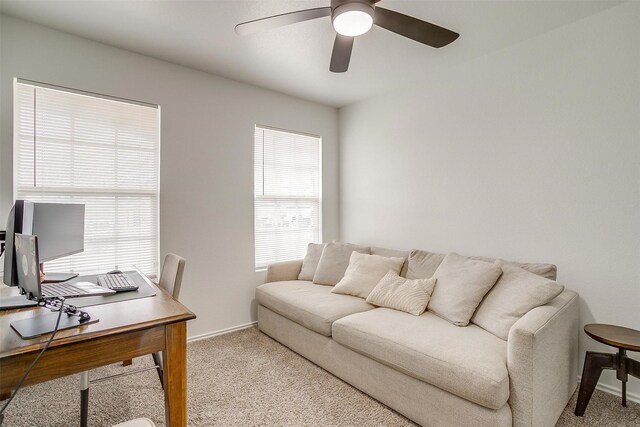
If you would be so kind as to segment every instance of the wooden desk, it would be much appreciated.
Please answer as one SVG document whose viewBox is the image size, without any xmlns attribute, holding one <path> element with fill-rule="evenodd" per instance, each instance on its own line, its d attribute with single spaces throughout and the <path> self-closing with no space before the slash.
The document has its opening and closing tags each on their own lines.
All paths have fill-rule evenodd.
<svg viewBox="0 0 640 427">
<path fill-rule="evenodd" d="M 156 290 L 156 296 L 82 308 L 91 315 L 100 318 L 99 322 L 57 332 L 55 339 L 26 379 L 25 385 L 34 384 L 90 370 L 99 367 L 159 351 L 163 351 L 165 410 L 166 426 L 187 426 L 186 383 L 186 322 L 197 317 L 185 307 L 142 275 Z M 11 327 L 10 322 L 51 312 L 38 306 L 36 308 L 0 311 L 0 395 L 11 392 L 26 369 L 46 342 L 50 334 L 24 341 Z M 2 285 L 1 295 L 7 295 L 12 289 Z"/>
</svg>

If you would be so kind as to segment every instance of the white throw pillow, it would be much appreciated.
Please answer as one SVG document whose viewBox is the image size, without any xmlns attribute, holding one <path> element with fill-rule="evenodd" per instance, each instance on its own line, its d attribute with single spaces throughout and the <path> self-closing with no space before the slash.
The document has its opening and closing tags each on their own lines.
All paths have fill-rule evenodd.
<svg viewBox="0 0 640 427">
<path fill-rule="evenodd" d="M 307 252 L 303 260 L 301 271 L 298 277 L 299 280 L 305 280 L 312 281 L 314 276 L 323 251 L 325 244 L 308 243 Z"/>
<path fill-rule="evenodd" d="M 509 263 L 497 261 L 504 272 L 494 287 L 486 296 L 479 306 L 471 321 L 491 333 L 502 339 L 507 340 L 509 332 L 514 323 L 533 308 L 547 304 L 556 297 L 564 290 L 564 286 L 556 282 L 539 276 Z"/>
<path fill-rule="evenodd" d="M 353 252 L 350 257 L 349 264 L 342 279 L 336 285 L 332 290 L 333 293 L 343 294 L 357 296 L 362 298 L 366 298 L 388 271 L 399 273 L 404 263 L 405 258 L 387 257 L 376 255 L 361 254 L 357 252 Z"/>
<path fill-rule="evenodd" d="M 502 269 L 498 265 L 477 260 L 454 253 L 449 253 L 435 271 L 434 276 L 437 280 L 429 305 L 430 311 L 458 326 L 466 326 L 483 298 L 494 285 L 502 273 Z"/>
<path fill-rule="evenodd" d="M 371 248 L 347 243 L 333 242 L 326 244 L 313 277 L 313 282 L 317 284 L 334 286 L 342 279 L 349 264 L 351 254 L 355 251 L 359 253 L 369 254 Z"/>
<path fill-rule="evenodd" d="M 418 316 L 424 312 L 429 302 L 430 297 L 436 284 L 436 279 L 432 277 L 427 279 L 416 279 L 412 280 L 404 278 L 390 270 L 380 281 L 365 300 L 370 304 L 402 311 Z"/>
</svg>

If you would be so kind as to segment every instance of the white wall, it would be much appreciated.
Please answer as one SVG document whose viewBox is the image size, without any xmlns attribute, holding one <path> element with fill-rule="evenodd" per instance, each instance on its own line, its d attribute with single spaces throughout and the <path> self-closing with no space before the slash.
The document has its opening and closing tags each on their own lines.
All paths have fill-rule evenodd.
<svg viewBox="0 0 640 427">
<path fill-rule="evenodd" d="M 4 221 L 12 203 L 12 79 L 18 77 L 158 104 L 161 108 L 161 194 L 160 209 L 162 254 L 173 252 L 183 255 L 187 260 L 181 299 L 199 317 L 189 324 L 189 335 L 193 336 L 247 323 L 255 319 L 254 288 L 262 281 L 263 273 L 254 273 L 253 198 L 253 137 L 255 123 L 321 135 L 323 139 L 323 238 L 330 240 L 338 237 L 338 110 L 129 52 L 2 15 L 0 25 L 0 221 Z"/>
<path fill-rule="evenodd" d="M 393 247 L 494 256 L 523 261 L 553 262 L 559 266 L 559 281 L 580 293 L 582 323 L 600 322 L 618 324 L 640 329 L 640 130 L 640 2 L 630 2 L 584 20 L 476 60 L 437 76 L 426 75 L 422 85 L 340 109 L 341 239 L 349 241 Z M 612 350 L 596 344 L 581 332 L 581 355 L 587 349 Z M 640 380 L 629 379 L 629 391 L 640 399 Z M 602 382 L 620 388 L 613 372 L 604 374 Z"/>
</svg>

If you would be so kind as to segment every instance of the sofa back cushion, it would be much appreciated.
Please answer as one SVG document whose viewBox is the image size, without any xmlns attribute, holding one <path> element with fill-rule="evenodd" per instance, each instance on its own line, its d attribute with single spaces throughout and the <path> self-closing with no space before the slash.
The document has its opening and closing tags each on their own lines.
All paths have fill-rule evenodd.
<svg viewBox="0 0 640 427">
<path fill-rule="evenodd" d="M 496 264 L 473 259 L 453 253 L 449 253 L 439 266 L 433 276 L 437 281 L 428 308 L 432 312 L 458 326 L 466 326 L 483 298 L 494 285 L 502 273 L 502 269 Z"/>
<path fill-rule="evenodd" d="M 400 276 L 406 277 L 408 266 L 408 258 L 411 252 L 407 251 L 404 251 L 392 249 L 383 248 L 379 247 L 371 247 L 369 252 L 373 255 L 378 255 L 386 257 L 391 257 L 404 258 L 405 261 L 400 272 Z"/>
<path fill-rule="evenodd" d="M 500 261 L 501 265 L 507 264 L 521 268 L 529 272 L 548 279 L 551 280 L 556 280 L 557 273 L 557 269 L 556 265 L 544 263 L 526 263 L 515 261 L 511 261 L 507 260 L 481 256 L 473 256 L 469 258 L 490 262 Z"/>
<path fill-rule="evenodd" d="M 406 277 L 411 279 L 420 278 L 427 278 L 432 277 L 439 265 L 445 257 L 445 254 L 437 253 L 416 249 L 412 249 L 409 256 Z M 540 263 L 526 263 L 481 256 L 472 256 L 468 258 L 492 263 L 498 260 L 502 262 L 517 266 L 525 270 L 551 280 L 556 280 L 557 272 L 557 268 L 554 264 Z"/>
<path fill-rule="evenodd" d="M 342 279 L 349 264 L 351 253 L 355 251 L 359 253 L 366 254 L 370 254 L 370 248 L 353 244 L 337 242 L 327 243 L 323 251 L 313 278 L 313 282 L 317 284 L 334 286 Z"/>
<path fill-rule="evenodd" d="M 502 339 L 507 340 L 509 331 L 514 323 L 533 308 L 547 304 L 556 297 L 564 290 L 564 286 L 553 281 L 527 271 L 513 264 L 497 261 L 504 272 L 493 288 L 484 298 L 470 321 Z"/>
<path fill-rule="evenodd" d="M 378 255 L 361 254 L 355 251 L 351 253 L 349 264 L 342 279 L 336 285 L 331 291 L 334 293 L 356 296 L 362 298 L 367 298 L 371 292 L 385 275 L 391 271 L 397 275 L 400 271 L 405 260 L 404 258 L 390 257 L 385 257 Z"/>
<path fill-rule="evenodd" d="M 298 277 L 299 280 L 303 280 L 312 281 L 324 248 L 325 244 L 308 243 L 308 245 L 306 254 L 303 260 L 301 271 Z"/>
<path fill-rule="evenodd" d="M 431 278 L 440 264 L 445 259 L 445 254 L 436 253 L 414 249 L 410 251 L 409 259 L 407 263 L 408 267 L 406 275 L 407 279 L 416 279 Z"/>
</svg>

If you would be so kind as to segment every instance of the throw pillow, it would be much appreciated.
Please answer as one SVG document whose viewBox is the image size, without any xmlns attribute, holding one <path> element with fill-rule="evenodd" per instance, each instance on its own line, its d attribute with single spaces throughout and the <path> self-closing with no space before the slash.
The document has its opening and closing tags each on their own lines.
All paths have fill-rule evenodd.
<svg viewBox="0 0 640 427">
<path fill-rule="evenodd" d="M 402 311 L 418 316 L 424 312 L 429 302 L 430 297 L 436 284 L 436 279 L 432 277 L 427 279 L 416 279 L 412 280 L 404 278 L 390 270 L 380 281 L 365 300 L 370 304 Z"/>
<path fill-rule="evenodd" d="M 404 262 L 404 258 L 390 257 L 385 257 L 378 255 L 371 255 L 352 252 L 348 266 L 343 277 L 330 292 L 356 296 L 366 298 L 388 271 L 399 273 Z"/>
<path fill-rule="evenodd" d="M 342 279 L 348 266 L 350 258 L 352 252 L 356 252 L 366 254 L 370 254 L 370 248 L 347 243 L 333 242 L 327 244 L 323 251 L 313 278 L 313 282 L 317 284 L 334 286 Z"/>
<path fill-rule="evenodd" d="M 509 263 L 497 261 L 504 272 L 494 287 L 486 296 L 479 306 L 471 321 L 491 333 L 502 339 L 507 340 L 509 331 L 515 322 L 533 308 L 547 304 L 556 297 L 564 290 L 564 286 L 556 282 L 542 277 Z"/>
<path fill-rule="evenodd" d="M 306 254 L 303 260 L 301 271 L 298 277 L 299 280 L 305 280 L 312 281 L 318 265 L 321 255 L 326 244 L 309 243 L 308 245 Z"/>
<path fill-rule="evenodd" d="M 410 253 L 408 261 L 408 267 L 406 275 L 407 278 L 412 279 L 431 278 L 445 257 L 445 255 L 421 250 L 413 249 Z"/>
<path fill-rule="evenodd" d="M 434 274 L 437 282 L 428 307 L 430 311 L 458 326 L 466 326 L 483 298 L 494 285 L 502 273 L 502 269 L 498 265 L 477 260 L 450 252 L 444 259 Z"/>
</svg>

